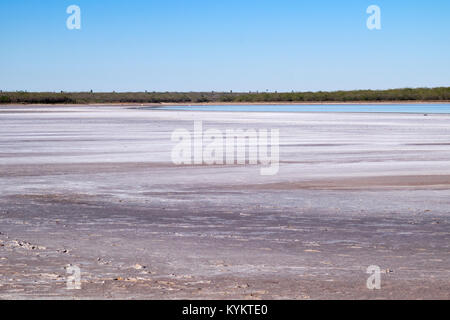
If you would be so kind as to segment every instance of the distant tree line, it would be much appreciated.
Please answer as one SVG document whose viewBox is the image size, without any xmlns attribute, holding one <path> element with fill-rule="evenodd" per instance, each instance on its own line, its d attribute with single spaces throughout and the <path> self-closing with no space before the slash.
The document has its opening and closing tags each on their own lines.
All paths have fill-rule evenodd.
<svg viewBox="0 0 450 320">
<path fill-rule="evenodd" d="M 320 92 L 265 92 L 261 93 L 225 92 L 91 92 L 28 92 L 24 91 L 10 92 L 0 92 L 0 104 L 76 104 L 143 103 L 192 103 L 225 102 L 235 103 L 280 102 L 372 102 L 395 101 L 450 101 L 450 87 L 440 87 L 436 88 L 412 88 L 381 90 L 365 90 Z"/>
</svg>

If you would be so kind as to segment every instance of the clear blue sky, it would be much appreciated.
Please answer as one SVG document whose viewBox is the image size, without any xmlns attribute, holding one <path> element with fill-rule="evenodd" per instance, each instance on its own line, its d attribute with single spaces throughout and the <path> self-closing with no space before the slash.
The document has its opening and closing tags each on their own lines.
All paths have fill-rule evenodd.
<svg viewBox="0 0 450 320">
<path fill-rule="evenodd" d="M 52 91 L 113 91 L 229 91 L 269 90 L 288 91 L 355 89 L 378 89 L 398 87 L 421 87 L 450 86 L 450 0 L 425 1 L 411 0 L 355 0 L 347 1 L 317 0 L 313 1 L 291 0 L 225 0 L 166 0 L 162 1 L 136 0 L 44 0 L 0 0 L 0 90 Z M 67 30 L 66 25 L 66 7 L 76 3 L 81 9 L 81 30 Z M 380 5 L 382 29 L 371 31 L 366 28 L 367 7 L 372 4 Z"/>
</svg>

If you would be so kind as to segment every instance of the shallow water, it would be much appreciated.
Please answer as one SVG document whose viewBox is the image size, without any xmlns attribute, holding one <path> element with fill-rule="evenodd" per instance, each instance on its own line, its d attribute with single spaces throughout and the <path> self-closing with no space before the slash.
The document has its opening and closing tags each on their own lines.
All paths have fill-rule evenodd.
<svg viewBox="0 0 450 320">
<path fill-rule="evenodd" d="M 450 114 L 450 104 L 369 104 L 354 104 L 350 105 L 220 105 L 182 106 L 168 106 L 145 108 L 149 109 L 185 111 L 223 111 L 246 112 L 333 112 L 356 113 L 420 113 L 443 114 Z"/>
</svg>

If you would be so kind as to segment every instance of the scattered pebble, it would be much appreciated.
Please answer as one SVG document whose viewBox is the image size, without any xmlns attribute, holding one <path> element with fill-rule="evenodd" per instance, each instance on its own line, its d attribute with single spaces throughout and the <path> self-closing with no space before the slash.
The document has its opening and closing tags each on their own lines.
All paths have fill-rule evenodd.
<svg viewBox="0 0 450 320">
<path fill-rule="evenodd" d="M 147 267 L 139 264 L 135 264 L 135 265 L 131 267 L 137 270 L 141 270 L 146 268 Z"/>
</svg>

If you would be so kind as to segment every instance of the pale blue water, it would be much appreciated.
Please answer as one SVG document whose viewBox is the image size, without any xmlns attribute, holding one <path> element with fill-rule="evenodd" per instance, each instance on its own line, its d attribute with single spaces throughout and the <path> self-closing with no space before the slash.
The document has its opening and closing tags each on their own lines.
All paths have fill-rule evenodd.
<svg viewBox="0 0 450 320">
<path fill-rule="evenodd" d="M 247 112 L 329 112 L 366 113 L 399 113 L 444 114 L 450 114 L 450 104 L 384 104 L 370 105 L 358 104 L 356 105 L 217 105 L 195 106 L 167 106 L 146 108 L 148 109 L 184 111 L 224 111 Z"/>
</svg>

